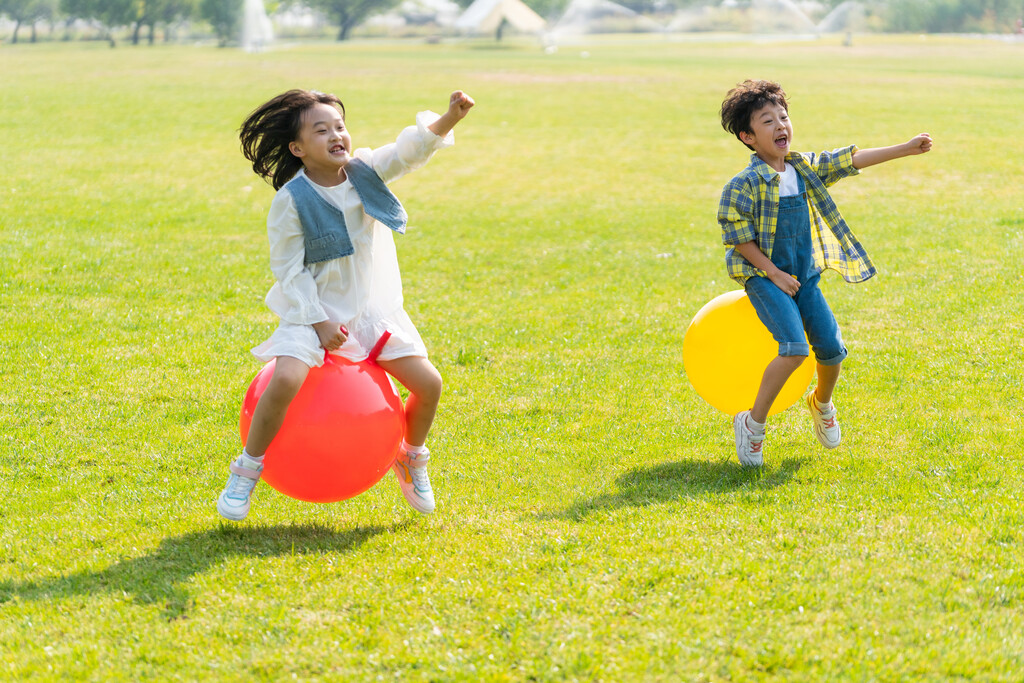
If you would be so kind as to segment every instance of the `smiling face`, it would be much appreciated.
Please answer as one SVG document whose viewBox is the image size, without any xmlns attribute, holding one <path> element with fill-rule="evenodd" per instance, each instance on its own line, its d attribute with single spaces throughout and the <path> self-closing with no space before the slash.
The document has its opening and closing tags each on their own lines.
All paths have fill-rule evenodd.
<svg viewBox="0 0 1024 683">
<path fill-rule="evenodd" d="M 319 184 L 330 185 L 343 181 L 345 177 L 342 170 L 349 161 L 352 148 L 351 137 L 345 125 L 344 117 L 337 108 L 329 104 L 318 103 L 303 112 L 298 138 L 289 145 L 290 152 L 301 161 L 311 179 Z"/>
<path fill-rule="evenodd" d="M 785 157 L 789 152 L 793 134 L 793 127 L 786 108 L 780 105 L 769 103 L 753 112 L 750 118 L 750 130 L 738 133 L 741 141 L 750 146 L 759 157 L 779 172 L 784 170 Z"/>
</svg>

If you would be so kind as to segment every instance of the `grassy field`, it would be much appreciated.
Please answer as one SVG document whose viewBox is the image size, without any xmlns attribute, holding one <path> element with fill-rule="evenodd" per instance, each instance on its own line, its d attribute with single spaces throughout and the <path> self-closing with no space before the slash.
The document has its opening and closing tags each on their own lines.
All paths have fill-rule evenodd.
<svg viewBox="0 0 1024 683">
<path fill-rule="evenodd" d="M 192 47 L 109 48 L 99 45 L 19 45 L 0 49 L 0 619 L 0 679 L 83 680 L 740 681 L 1024 680 L 1024 470 L 1021 453 L 1024 216 L 1020 186 L 1024 65 L 1019 44 L 912 37 L 788 43 L 602 43 L 545 54 L 534 45 L 355 44 L 284 47 L 262 54 Z M 261 485 L 246 523 L 222 523 L 213 507 L 238 444 L 240 399 L 260 364 L 248 353 L 276 324 L 261 300 L 272 281 L 266 258 L 265 216 L 273 193 L 238 154 L 237 126 L 257 104 L 288 87 L 315 87 L 342 95 L 357 147 L 385 144 L 422 109 L 441 110 L 456 87 L 470 92 L 479 104 L 456 131 L 457 145 L 396 186 L 414 226 L 399 244 L 408 307 L 447 383 L 431 443 L 438 513 L 420 518 L 406 506 L 391 476 L 357 499 L 331 505 L 300 504 Z M 760 472 L 739 468 L 729 420 L 697 397 L 683 374 L 682 341 L 689 319 L 707 300 L 734 287 L 724 273 L 715 209 L 721 185 L 747 162 L 747 150 L 721 130 L 716 112 L 726 89 L 746 76 L 779 79 L 789 91 L 798 150 L 895 144 L 925 130 L 937 141 L 933 153 L 872 168 L 834 187 L 834 196 L 881 272 L 866 285 L 848 286 L 832 273 L 824 284 L 851 352 L 836 396 L 845 442 L 834 452 L 819 447 L 799 405 L 773 419 Z"/>
</svg>

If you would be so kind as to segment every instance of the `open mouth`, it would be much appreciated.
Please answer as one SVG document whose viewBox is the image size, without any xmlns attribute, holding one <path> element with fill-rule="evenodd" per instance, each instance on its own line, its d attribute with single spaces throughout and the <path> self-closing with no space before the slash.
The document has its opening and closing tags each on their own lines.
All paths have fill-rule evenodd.
<svg viewBox="0 0 1024 683">
<path fill-rule="evenodd" d="M 782 148 L 788 145 L 788 136 L 781 136 L 776 138 L 774 142 L 778 147 Z"/>
<path fill-rule="evenodd" d="M 346 152 L 345 148 L 341 145 L 337 145 L 330 148 L 330 153 L 335 154 L 342 153 Z"/>
</svg>

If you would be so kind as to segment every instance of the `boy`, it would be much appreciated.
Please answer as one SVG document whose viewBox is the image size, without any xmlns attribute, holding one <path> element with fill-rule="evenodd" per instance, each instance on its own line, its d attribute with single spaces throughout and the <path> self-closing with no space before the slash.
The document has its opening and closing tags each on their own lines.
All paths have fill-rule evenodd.
<svg viewBox="0 0 1024 683">
<path fill-rule="evenodd" d="M 729 276 L 743 285 L 758 315 L 779 344 L 779 354 L 765 369 L 753 407 L 733 417 L 737 456 L 744 466 L 761 466 L 766 420 L 770 407 L 790 375 L 814 348 L 819 383 L 807 399 L 817 439 L 827 448 L 839 446 L 841 434 L 831 396 L 847 353 L 834 317 L 819 288 L 820 271 L 829 268 L 839 271 L 847 282 L 863 282 L 877 272 L 863 248 L 844 221 L 826 188 L 863 168 L 905 156 L 923 154 L 931 149 L 932 139 L 925 132 L 900 145 L 860 150 L 854 145 L 817 155 L 791 151 L 793 129 L 785 93 L 777 82 L 746 80 L 728 93 L 720 112 L 723 127 L 753 151 L 749 165 L 732 179 L 723 190 L 718 211 Z"/>
</svg>

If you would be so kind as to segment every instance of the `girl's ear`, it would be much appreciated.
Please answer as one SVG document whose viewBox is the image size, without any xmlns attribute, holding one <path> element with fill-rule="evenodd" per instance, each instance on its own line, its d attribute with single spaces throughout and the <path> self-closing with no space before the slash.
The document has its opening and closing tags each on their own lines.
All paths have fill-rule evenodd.
<svg viewBox="0 0 1024 683">
<path fill-rule="evenodd" d="M 293 141 L 289 143 L 289 149 L 293 156 L 300 158 L 304 157 L 304 153 L 299 142 L 297 141 Z"/>
</svg>

